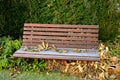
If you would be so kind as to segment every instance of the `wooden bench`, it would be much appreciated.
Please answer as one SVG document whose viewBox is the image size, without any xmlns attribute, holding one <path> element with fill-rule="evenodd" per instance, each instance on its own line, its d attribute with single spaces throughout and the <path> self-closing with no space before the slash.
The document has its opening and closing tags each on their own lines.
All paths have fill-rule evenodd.
<svg viewBox="0 0 120 80">
<path fill-rule="evenodd" d="M 43 41 L 47 42 L 50 45 L 54 44 L 57 48 L 62 49 L 66 49 L 69 51 L 66 53 L 61 53 L 50 50 L 46 51 L 34 52 L 24 51 L 22 48 L 16 51 L 13 55 L 15 57 L 32 58 L 36 58 L 51 59 L 55 59 L 72 60 L 78 60 L 95 61 L 100 61 L 100 60 L 97 48 L 98 48 L 98 25 L 72 25 L 54 24 L 41 24 L 29 23 L 25 23 L 24 26 L 23 38 L 23 42 L 22 47 L 27 46 L 36 46 L 42 42 Z M 82 52 L 78 53 L 71 51 L 75 48 L 84 49 L 86 50 L 86 52 Z"/>
</svg>

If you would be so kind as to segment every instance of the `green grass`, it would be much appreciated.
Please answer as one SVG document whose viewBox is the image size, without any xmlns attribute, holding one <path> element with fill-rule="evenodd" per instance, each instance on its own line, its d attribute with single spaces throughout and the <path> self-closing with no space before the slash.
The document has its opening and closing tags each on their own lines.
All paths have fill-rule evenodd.
<svg viewBox="0 0 120 80">
<path fill-rule="evenodd" d="M 59 72 L 53 71 L 55 72 L 43 72 L 39 73 L 33 72 L 23 72 L 19 74 L 15 73 L 13 74 L 15 75 L 10 75 L 13 73 L 11 71 L 7 70 L 1 70 L 0 73 L 0 80 L 81 80 L 77 77 L 73 76 L 69 76 L 65 74 L 63 74 Z"/>
</svg>

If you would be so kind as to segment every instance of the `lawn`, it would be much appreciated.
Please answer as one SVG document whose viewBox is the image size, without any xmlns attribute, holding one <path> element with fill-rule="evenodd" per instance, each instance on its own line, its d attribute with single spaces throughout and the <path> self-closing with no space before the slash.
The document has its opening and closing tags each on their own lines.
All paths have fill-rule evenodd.
<svg viewBox="0 0 120 80">
<path fill-rule="evenodd" d="M 10 70 L 1 70 L 0 73 L 0 80 L 80 80 L 80 78 L 78 77 L 73 76 L 69 76 L 65 74 L 63 74 L 59 72 L 56 71 L 48 72 L 47 71 L 38 73 L 36 72 L 21 72 L 23 73 L 8 71 Z"/>
</svg>

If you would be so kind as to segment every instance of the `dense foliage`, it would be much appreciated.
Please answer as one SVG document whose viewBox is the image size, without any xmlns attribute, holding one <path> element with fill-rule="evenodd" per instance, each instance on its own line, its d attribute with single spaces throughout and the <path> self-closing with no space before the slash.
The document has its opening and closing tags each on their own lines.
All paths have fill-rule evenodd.
<svg viewBox="0 0 120 80">
<path fill-rule="evenodd" d="M 118 8 L 120 7 L 120 1 L 118 0 L 44 0 L 46 1 L 42 0 L 0 0 L 0 22 L 0 36 L 5 36 L 9 35 L 14 37 L 15 38 L 19 38 L 19 36 L 22 36 L 22 31 L 23 25 L 25 22 L 40 23 L 48 23 L 67 24 L 86 24 L 90 25 L 92 24 L 99 25 L 100 27 L 100 36 L 99 38 L 104 41 L 114 39 L 118 33 L 118 28 L 120 25 L 120 16 L 119 12 L 120 13 Z"/>
<path fill-rule="evenodd" d="M 32 59 L 28 59 L 18 58 L 14 58 L 13 55 L 14 51 L 15 51 L 21 47 L 21 41 L 16 40 L 12 40 L 12 38 L 8 37 L 4 37 L 1 39 L 0 46 L 0 70 L 3 69 L 15 69 L 13 70 L 18 69 L 24 71 L 40 71 L 44 70 L 45 66 L 45 64 L 44 60 Z"/>
</svg>

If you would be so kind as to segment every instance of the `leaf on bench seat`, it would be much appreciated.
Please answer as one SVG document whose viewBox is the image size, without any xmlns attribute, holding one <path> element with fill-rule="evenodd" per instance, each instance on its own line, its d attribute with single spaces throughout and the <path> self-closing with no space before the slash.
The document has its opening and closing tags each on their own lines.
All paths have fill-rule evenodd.
<svg viewBox="0 0 120 80">
<path fill-rule="evenodd" d="M 43 40 L 42 44 L 39 44 L 38 47 L 39 52 L 40 51 L 45 50 L 45 51 L 50 49 L 49 45 L 47 44 L 49 43 L 45 43 Z"/>
<path fill-rule="evenodd" d="M 82 49 L 82 50 L 80 51 L 84 53 L 88 51 L 86 49 Z"/>
<path fill-rule="evenodd" d="M 62 49 L 57 52 L 63 53 L 67 53 L 68 51 L 69 50 Z"/>
<path fill-rule="evenodd" d="M 55 45 L 51 45 L 53 46 L 51 47 L 53 51 L 58 51 L 58 50 Z"/>
<path fill-rule="evenodd" d="M 74 51 L 72 52 L 76 52 L 79 53 L 81 50 L 77 48 L 76 48 L 72 50 Z"/>
</svg>

